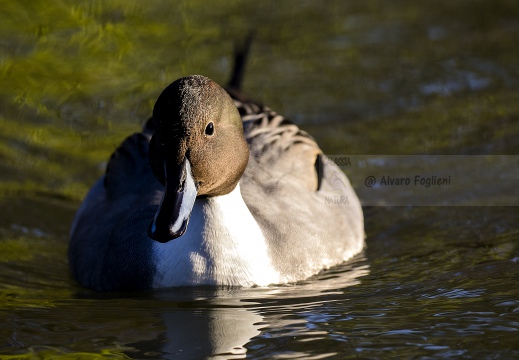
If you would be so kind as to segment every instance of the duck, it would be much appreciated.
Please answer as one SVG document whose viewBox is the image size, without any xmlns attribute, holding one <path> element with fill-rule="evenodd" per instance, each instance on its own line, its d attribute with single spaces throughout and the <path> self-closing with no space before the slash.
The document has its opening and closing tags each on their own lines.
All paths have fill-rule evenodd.
<svg viewBox="0 0 519 360">
<path fill-rule="evenodd" d="M 153 107 L 152 116 L 140 131 L 127 137 L 113 153 L 103 174 L 91 188 L 77 211 L 71 226 L 68 257 L 72 275 L 81 286 L 97 291 L 132 291 L 189 286 L 260 287 L 301 282 L 326 269 L 342 263 L 362 251 L 365 242 L 364 221 L 361 204 L 346 175 L 332 160 L 324 155 L 314 138 L 295 124 L 261 103 L 245 98 L 236 85 L 225 89 L 207 77 L 200 75 L 189 75 L 176 80 L 163 90 Z"/>
</svg>

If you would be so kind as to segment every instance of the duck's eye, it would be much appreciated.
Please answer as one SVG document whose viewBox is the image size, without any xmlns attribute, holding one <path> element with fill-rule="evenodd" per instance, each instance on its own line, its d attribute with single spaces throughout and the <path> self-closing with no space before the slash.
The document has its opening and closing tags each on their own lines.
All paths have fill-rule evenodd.
<svg viewBox="0 0 519 360">
<path fill-rule="evenodd" d="M 205 129 L 205 133 L 206 135 L 211 136 L 214 134 L 214 127 L 213 122 L 209 122 L 206 127 Z"/>
</svg>

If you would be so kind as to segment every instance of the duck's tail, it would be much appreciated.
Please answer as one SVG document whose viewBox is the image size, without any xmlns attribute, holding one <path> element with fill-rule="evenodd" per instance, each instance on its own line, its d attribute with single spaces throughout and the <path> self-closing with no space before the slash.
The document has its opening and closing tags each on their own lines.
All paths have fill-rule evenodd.
<svg viewBox="0 0 519 360">
<path fill-rule="evenodd" d="M 239 98 L 243 95 L 240 94 L 243 82 L 247 60 L 251 45 L 255 35 L 255 30 L 250 30 L 244 40 L 240 42 L 239 41 L 235 43 L 234 54 L 234 64 L 233 69 L 230 80 L 226 88 L 227 91 L 232 95 Z"/>
</svg>

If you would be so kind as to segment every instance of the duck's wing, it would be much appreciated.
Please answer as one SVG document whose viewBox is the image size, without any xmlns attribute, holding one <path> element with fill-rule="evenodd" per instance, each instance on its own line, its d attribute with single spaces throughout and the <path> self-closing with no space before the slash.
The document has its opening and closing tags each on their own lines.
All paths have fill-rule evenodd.
<svg viewBox="0 0 519 360">
<path fill-rule="evenodd" d="M 147 288 L 151 286 L 153 269 L 151 244 L 147 236 L 147 230 L 161 197 L 161 186 L 153 176 L 148 159 L 148 148 L 150 133 L 145 128 L 143 132 L 131 135 L 125 139 L 112 155 L 108 163 L 104 176 L 100 178 L 90 190 L 77 212 L 71 227 L 69 253 L 69 260 L 73 274 L 79 283 L 86 287 L 102 291 Z"/>
<path fill-rule="evenodd" d="M 252 102 L 234 99 L 243 119 L 244 131 L 250 150 L 249 163 L 240 183 L 243 197 L 251 212 L 260 225 L 268 243 L 273 262 L 287 280 L 308 277 L 323 268 L 338 264 L 359 252 L 364 245 L 364 225 L 361 205 L 349 181 L 340 168 L 325 156 L 313 138 L 307 133 L 291 122 L 267 107 Z"/>
<path fill-rule="evenodd" d="M 309 191 L 319 191 L 322 173 L 320 167 L 322 160 L 322 152 L 313 137 L 289 120 L 267 107 L 250 101 L 242 101 L 235 99 L 235 103 L 242 117 L 245 137 L 249 145 L 252 163 L 250 167 L 259 166 L 268 177 L 262 180 L 266 183 L 278 180 L 278 176 L 284 177 L 289 177 L 292 182 L 296 182 L 301 186 Z M 273 177 L 275 173 L 279 175 Z"/>
</svg>

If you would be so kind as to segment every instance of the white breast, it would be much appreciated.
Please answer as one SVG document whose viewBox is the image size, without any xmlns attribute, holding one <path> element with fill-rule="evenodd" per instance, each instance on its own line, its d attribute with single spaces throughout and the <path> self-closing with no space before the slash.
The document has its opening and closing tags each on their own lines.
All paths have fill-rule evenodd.
<svg viewBox="0 0 519 360">
<path fill-rule="evenodd" d="M 238 185 L 231 193 L 224 196 L 196 200 L 186 234 L 165 244 L 155 242 L 153 246 L 156 268 L 153 287 L 188 286 L 197 285 L 264 286 L 281 282 L 280 273 L 273 268 L 269 255 L 264 235 L 244 202 Z"/>
</svg>

